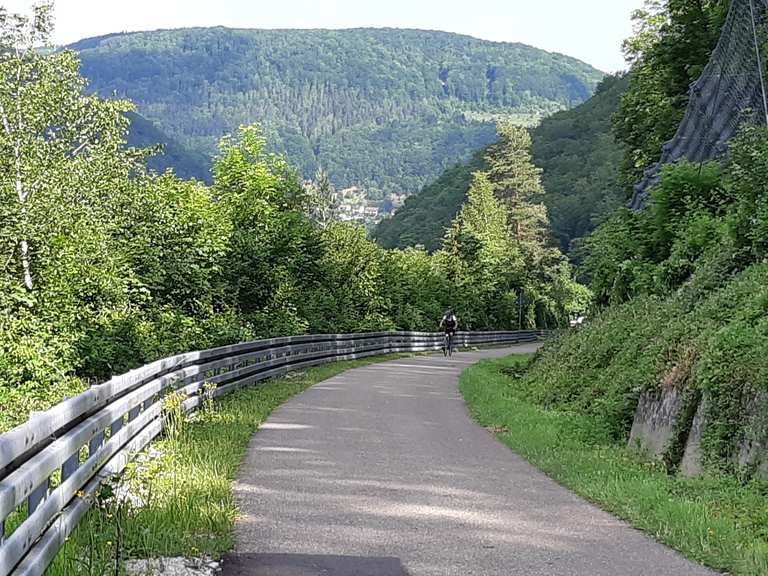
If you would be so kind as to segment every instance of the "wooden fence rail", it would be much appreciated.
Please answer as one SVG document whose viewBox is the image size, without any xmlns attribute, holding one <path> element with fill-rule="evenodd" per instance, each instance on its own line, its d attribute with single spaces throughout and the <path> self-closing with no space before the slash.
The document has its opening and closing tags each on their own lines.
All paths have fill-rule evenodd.
<svg viewBox="0 0 768 576">
<path fill-rule="evenodd" d="M 300 336 L 268 339 L 179 355 L 157 361 L 115 377 L 59 404 L 44 412 L 33 413 L 27 422 L 0 436 L 0 576 L 41 576 L 89 507 L 102 481 L 121 472 L 132 458 L 163 431 L 163 397 L 172 392 L 182 394 L 184 410 L 191 413 L 201 405 L 206 386 L 217 397 L 290 371 L 335 361 L 356 359 L 396 352 L 416 352 L 436 350 L 442 346 L 442 334 L 436 333 L 401 332 Z M 456 346 L 476 346 L 536 341 L 541 334 L 534 331 L 461 333 L 457 335 Z"/>
</svg>

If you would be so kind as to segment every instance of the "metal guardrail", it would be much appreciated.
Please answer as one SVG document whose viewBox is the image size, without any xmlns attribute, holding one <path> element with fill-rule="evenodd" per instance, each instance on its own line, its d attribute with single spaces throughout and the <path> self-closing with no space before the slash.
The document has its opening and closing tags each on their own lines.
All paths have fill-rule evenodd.
<svg viewBox="0 0 768 576">
<path fill-rule="evenodd" d="M 0 436 L 0 576 L 41 576 L 88 509 L 95 493 L 103 480 L 121 472 L 132 458 L 163 431 L 163 397 L 172 392 L 182 393 L 184 410 L 191 413 L 202 404 L 204 387 L 215 385 L 212 395 L 217 397 L 297 369 L 333 362 L 399 352 L 421 352 L 441 349 L 443 340 L 442 333 L 398 332 L 300 336 L 268 339 L 179 355 L 160 360 L 115 377 L 59 404 L 44 412 L 34 413 L 27 422 Z M 494 345 L 536 341 L 542 333 L 534 331 L 460 333 L 456 337 L 456 346 Z"/>
</svg>

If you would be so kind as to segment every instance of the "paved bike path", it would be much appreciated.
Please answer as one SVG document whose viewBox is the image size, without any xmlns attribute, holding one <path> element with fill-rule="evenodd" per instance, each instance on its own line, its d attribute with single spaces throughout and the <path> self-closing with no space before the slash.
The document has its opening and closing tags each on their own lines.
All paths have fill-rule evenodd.
<svg viewBox="0 0 768 576">
<path fill-rule="evenodd" d="M 534 350 L 531 345 L 509 349 L 459 353 L 449 360 L 439 356 L 407 358 L 351 370 L 317 385 L 278 408 L 254 437 L 234 490 L 242 515 L 236 526 L 236 553 L 224 561 L 224 576 L 432 576 L 619 576 L 705 576 L 713 573 L 686 560 L 556 484 L 471 421 L 457 387 L 459 373 L 469 365 L 484 358 Z"/>
</svg>

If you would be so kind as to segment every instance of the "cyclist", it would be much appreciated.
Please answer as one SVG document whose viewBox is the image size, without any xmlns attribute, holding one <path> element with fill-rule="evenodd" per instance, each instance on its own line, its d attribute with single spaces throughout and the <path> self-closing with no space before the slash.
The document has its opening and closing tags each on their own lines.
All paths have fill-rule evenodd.
<svg viewBox="0 0 768 576">
<path fill-rule="evenodd" d="M 445 337 L 444 353 L 447 354 L 452 353 L 453 343 L 458 327 L 458 320 L 452 309 L 448 309 L 444 315 L 440 322 L 440 328 L 444 329 Z"/>
</svg>

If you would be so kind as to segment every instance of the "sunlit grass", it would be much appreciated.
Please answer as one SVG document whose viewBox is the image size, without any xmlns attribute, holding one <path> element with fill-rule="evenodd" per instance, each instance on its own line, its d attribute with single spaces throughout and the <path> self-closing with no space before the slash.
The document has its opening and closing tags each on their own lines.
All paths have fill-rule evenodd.
<svg viewBox="0 0 768 576">
<path fill-rule="evenodd" d="M 461 390 L 472 414 L 480 424 L 500 431 L 496 435 L 512 449 L 559 482 L 694 560 L 735 575 L 768 575 L 768 484 L 756 482 L 744 486 L 731 477 L 687 479 L 667 474 L 663 466 L 643 461 L 624 447 L 607 443 L 605 434 L 585 416 L 545 410 L 527 401 L 517 379 L 503 373 L 502 369 L 518 366 L 527 360 L 518 356 L 499 360 L 487 360 L 466 370 L 461 378 Z"/>
<path fill-rule="evenodd" d="M 141 457 L 124 473 L 133 493 L 142 497 L 144 505 L 132 508 L 119 490 L 104 489 L 98 507 L 89 512 L 49 569 L 49 576 L 122 574 L 122 561 L 126 559 L 178 556 L 210 556 L 216 558 L 232 548 L 234 523 L 238 514 L 233 497 L 232 485 L 252 435 L 275 408 L 294 395 L 319 382 L 352 368 L 403 356 L 392 355 L 356 361 L 327 364 L 243 390 L 225 398 L 211 410 L 200 412 L 182 426 L 177 436 L 163 439 L 152 444 L 156 458 Z"/>
</svg>

